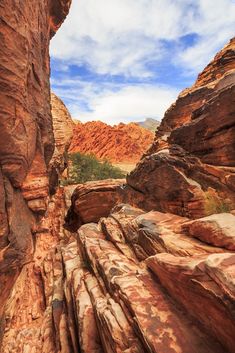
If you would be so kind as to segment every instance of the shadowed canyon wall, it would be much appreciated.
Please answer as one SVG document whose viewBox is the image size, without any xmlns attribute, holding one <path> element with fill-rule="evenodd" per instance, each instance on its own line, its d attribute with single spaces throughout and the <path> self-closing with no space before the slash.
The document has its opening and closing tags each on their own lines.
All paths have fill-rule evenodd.
<svg viewBox="0 0 235 353">
<path fill-rule="evenodd" d="M 1 43 L 0 60 L 0 193 L 1 197 L 0 206 L 0 290 L 1 294 L 0 313 L 1 327 L 3 322 L 2 313 L 5 302 L 18 275 L 23 265 L 31 260 L 34 252 L 35 236 L 41 215 L 45 213 L 47 208 L 49 191 L 48 166 L 54 151 L 54 138 L 50 102 L 50 91 L 49 78 L 50 72 L 49 49 L 49 42 L 67 15 L 71 0 L 27 0 L 23 1 L 11 0 L 3 0 L 0 4 L 0 39 Z"/>
<path fill-rule="evenodd" d="M 64 104 L 61 99 L 57 97 L 54 93 L 51 93 L 51 101 L 52 117 L 55 142 L 55 146 L 54 153 L 50 162 L 49 167 L 49 181 L 50 189 L 51 193 L 55 193 L 57 188 L 59 184 L 59 177 L 67 167 L 67 153 L 73 136 L 73 132 L 75 125 L 69 112 Z"/>
</svg>

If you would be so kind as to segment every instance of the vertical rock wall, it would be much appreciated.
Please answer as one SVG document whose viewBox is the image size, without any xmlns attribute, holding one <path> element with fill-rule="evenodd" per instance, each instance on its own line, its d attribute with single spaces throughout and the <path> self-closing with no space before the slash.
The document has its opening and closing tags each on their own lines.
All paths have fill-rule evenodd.
<svg viewBox="0 0 235 353">
<path fill-rule="evenodd" d="M 2 0 L 0 4 L 0 40 L 1 44 L 0 59 L 0 196 L 0 288 L 1 297 L 0 310 L 0 319 L 3 323 L 2 315 L 5 302 L 18 275 L 24 263 L 31 261 L 34 250 L 35 235 L 40 217 L 46 211 L 49 192 L 48 171 L 48 166 L 54 150 L 54 139 L 50 103 L 50 93 L 49 76 L 50 72 L 49 53 L 49 44 L 50 38 L 59 27 L 68 12 L 71 0 Z"/>
<path fill-rule="evenodd" d="M 60 98 L 59 98 L 53 93 L 51 93 L 51 104 L 53 121 L 53 125 L 55 141 L 55 146 L 54 153 L 50 162 L 49 169 L 50 183 L 50 189 L 51 193 L 55 193 L 59 182 L 58 177 L 64 170 L 67 166 L 67 154 L 72 138 L 75 125 L 68 110 Z"/>
</svg>

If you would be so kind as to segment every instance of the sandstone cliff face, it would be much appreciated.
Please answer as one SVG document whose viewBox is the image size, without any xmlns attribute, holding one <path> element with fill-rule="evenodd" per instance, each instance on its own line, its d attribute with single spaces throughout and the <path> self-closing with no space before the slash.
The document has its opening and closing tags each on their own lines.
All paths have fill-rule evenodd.
<svg viewBox="0 0 235 353">
<path fill-rule="evenodd" d="M 51 109 L 53 125 L 53 129 L 55 141 L 55 147 L 54 152 L 49 166 L 50 184 L 50 188 L 54 193 L 58 184 L 58 177 L 64 170 L 67 166 L 66 153 L 67 153 L 73 136 L 73 132 L 75 125 L 68 110 L 60 98 L 59 98 L 53 93 L 51 93 Z"/>
<path fill-rule="evenodd" d="M 0 35 L 1 41 L 0 64 L 0 190 L 1 199 L 0 220 L 0 289 L 1 295 L 0 312 L 1 328 L 3 320 L 2 318 L 3 308 L 6 300 L 23 264 L 31 260 L 34 250 L 35 234 L 37 230 L 38 217 L 46 211 L 49 185 L 48 178 L 48 165 L 54 150 L 54 140 L 50 104 L 50 96 L 49 75 L 50 71 L 49 58 L 49 41 L 67 14 L 71 0 L 28 0 L 21 2 L 13 0 L 2 0 L 0 6 Z"/>
<path fill-rule="evenodd" d="M 156 133 L 154 142 L 140 163 L 128 178 L 128 183 L 133 189 L 143 193 L 145 201 L 141 206 L 149 210 L 153 208 L 164 211 L 168 211 L 193 218 L 235 208 L 235 191 L 234 187 L 235 169 L 235 103 L 234 99 L 235 79 L 235 42 L 233 38 L 199 76 L 192 88 L 184 90 L 179 96 L 177 100 L 167 111 L 161 124 Z"/>
<path fill-rule="evenodd" d="M 61 258 L 57 250 L 58 243 L 66 243 L 71 234 L 63 229 L 63 221 L 66 210 L 70 204 L 70 199 L 73 187 L 67 187 L 66 192 L 66 197 L 63 188 L 59 188 L 54 196 L 50 198 L 47 210 L 45 214 L 42 218 L 40 224 L 37 228 L 37 232 L 34 236 L 34 253 L 30 260 L 23 266 L 22 270 L 16 280 L 5 307 L 4 314 L 5 326 L 3 339 L 0 351 L 4 353 L 11 353 L 9 352 L 22 353 L 30 352 L 39 353 L 49 353 L 60 352 L 57 350 L 58 344 L 54 339 L 55 330 L 52 315 L 52 310 L 49 306 L 54 299 L 53 304 L 56 310 L 59 306 L 60 293 L 54 293 L 52 300 L 51 295 L 56 285 L 53 281 L 54 276 L 58 279 L 61 273 Z M 11 279 L 7 278 L 7 283 Z"/>
<path fill-rule="evenodd" d="M 113 162 L 128 162 L 134 163 L 138 161 L 146 150 L 149 147 L 153 140 L 153 133 L 134 123 L 126 124 L 119 123 L 119 125 L 111 126 L 99 121 L 95 122 L 88 122 L 84 124 L 80 123 L 77 124 L 75 129 L 73 139 L 70 148 L 70 152 L 93 153 L 100 159 L 107 159 Z"/>
</svg>

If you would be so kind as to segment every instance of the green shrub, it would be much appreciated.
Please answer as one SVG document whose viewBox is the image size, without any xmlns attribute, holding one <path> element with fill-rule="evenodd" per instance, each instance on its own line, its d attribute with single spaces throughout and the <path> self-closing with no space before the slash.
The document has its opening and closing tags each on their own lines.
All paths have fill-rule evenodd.
<svg viewBox="0 0 235 353">
<path fill-rule="evenodd" d="M 88 181 L 102 180 L 111 178 L 116 179 L 126 177 L 123 171 L 117 167 L 113 166 L 109 161 L 100 161 L 92 154 L 88 155 L 82 154 L 78 152 L 77 153 L 69 154 L 68 157 L 68 179 L 62 181 L 63 185 L 69 184 L 73 184 L 84 183 Z"/>
<path fill-rule="evenodd" d="M 227 200 L 220 198 L 216 192 L 213 189 L 209 188 L 210 189 L 206 192 L 205 193 L 205 213 L 208 215 L 220 213 L 225 213 L 230 212 L 231 208 L 231 206 Z"/>
</svg>

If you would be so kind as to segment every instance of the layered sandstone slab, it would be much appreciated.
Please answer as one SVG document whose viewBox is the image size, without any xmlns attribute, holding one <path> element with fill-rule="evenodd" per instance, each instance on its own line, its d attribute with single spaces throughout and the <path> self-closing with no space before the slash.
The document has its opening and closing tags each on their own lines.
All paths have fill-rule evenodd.
<svg viewBox="0 0 235 353">
<path fill-rule="evenodd" d="M 214 254 L 207 256 L 186 258 L 176 257 L 170 254 L 160 254 L 147 259 L 147 264 L 159 278 L 161 282 L 168 290 L 171 295 L 175 298 L 193 315 L 198 319 L 216 336 L 217 336 L 227 349 L 231 352 L 233 351 L 235 342 L 234 336 L 235 328 L 234 306 L 235 274 L 235 254 L 223 253 L 225 254 Z"/>
<path fill-rule="evenodd" d="M 137 335 L 141 341 L 143 346 L 144 352 L 172 351 L 177 352 L 183 351 L 184 352 L 209 352 L 211 348 L 219 352 L 219 346 L 216 346 L 207 336 L 208 342 L 203 341 L 203 334 L 195 326 L 195 330 L 191 330 L 192 323 L 189 318 L 176 307 L 174 305 L 147 271 L 139 265 L 128 259 L 124 256 L 108 241 L 103 239 L 102 235 L 94 235 L 93 226 L 88 225 L 82 226 L 78 234 L 85 258 L 92 267 L 93 273 L 99 278 L 100 286 L 109 292 L 116 301 L 121 304 L 123 310 L 130 323 L 136 328 Z"/>
<path fill-rule="evenodd" d="M 199 239 L 206 243 L 211 244 L 215 246 L 221 246 L 229 250 L 235 250 L 235 216 L 229 213 L 222 213 L 220 214 L 214 214 L 210 216 L 195 220 L 196 221 L 191 221 L 183 225 L 183 227 L 186 231 L 191 236 Z"/>
<path fill-rule="evenodd" d="M 156 209 L 161 211 L 174 213 L 183 216 L 194 218 L 199 218 L 214 213 L 227 212 L 234 207 L 234 200 L 235 195 L 232 187 L 234 173 L 232 168 L 217 167 L 207 164 L 202 163 L 198 157 L 191 156 L 179 147 L 173 146 L 168 149 L 161 150 L 146 157 L 139 163 L 137 167 L 127 178 L 128 185 L 132 188 L 126 190 L 126 194 L 131 196 L 128 201 L 129 202 L 147 210 Z"/>
<path fill-rule="evenodd" d="M 16 283 L 6 308 L 6 328 L 3 343 L 3 353 L 33 352 L 38 353 L 78 353 L 82 351 L 86 353 L 153 353 L 164 352 L 187 353 L 232 353 L 234 321 L 232 308 L 234 299 L 233 262 L 234 255 L 226 253 L 225 247 L 212 246 L 203 241 L 203 237 L 192 238 L 187 227 L 193 222 L 186 218 L 172 214 L 153 211 L 146 213 L 142 210 L 126 204 L 117 205 L 107 217 L 102 217 L 98 223 L 83 224 L 75 234 L 62 229 L 64 213 L 69 206 L 68 198 L 74 187 L 60 188 L 53 198 L 37 240 L 34 261 L 26 265 Z M 93 190 L 100 190 L 100 182 L 97 188 L 93 184 Z M 83 190 L 91 190 L 86 183 Z M 71 207 L 76 207 L 74 202 Z"/>
<path fill-rule="evenodd" d="M 224 46 L 220 52 L 215 56 L 214 60 L 209 63 L 203 71 L 199 75 L 195 84 L 195 87 L 199 86 L 203 86 L 217 81 L 218 80 L 226 74 L 226 73 L 234 70 L 234 60 L 235 42 L 235 38 L 232 38 L 228 44 Z"/>
<path fill-rule="evenodd" d="M 108 239 L 127 257 L 133 260 L 137 258 L 141 261 L 157 253 L 166 252 L 179 256 L 189 256 L 216 253 L 222 253 L 224 250 L 212 243 L 213 247 L 209 245 L 201 239 L 203 242 L 190 237 L 188 229 L 186 232 L 186 225 L 190 223 L 188 219 L 171 214 L 154 211 L 145 213 L 141 210 L 133 208 L 128 205 L 120 205 L 113 209 L 112 213 L 109 217 L 100 219 L 101 228 Z M 221 241 L 220 245 L 223 246 L 227 243 L 225 236 Z"/>
<path fill-rule="evenodd" d="M 192 119 L 192 113 L 203 105 L 212 98 L 215 92 L 216 94 L 219 90 L 228 86 L 234 85 L 234 76 L 235 64 L 234 60 L 235 50 L 235 39 L 233 38 L 215 57 L 198 76 L 197 80 L 193 86 L 182 91 L 176 101 L 166 112 L 162 122 L 157 132 L 157 137 L 163 136 L 164 134 L 169 133 L 176 128 L 180 127 L 182 124 L 189 123 Z"/>
<path fill-rule="evenodd" d="M 196 110 L 194 110 L 191 118 L 191 122 L 175 129 L 171 134 L 169 140 L 170 144 L 175 144 L 179 145 L 192 154 L 199 157 L 204 163 L 220 166 L 235 166 L 235 110 L 234 105 L 235 107 L 235 72 L 231 75 L 232 77 L 229 86 L 212 93 L 212 98 Z"/>
</svg>

